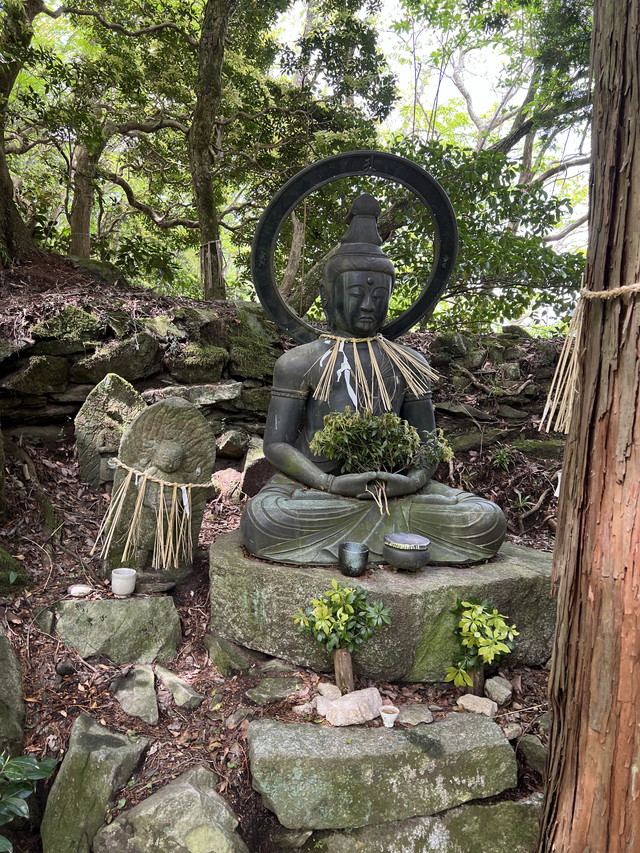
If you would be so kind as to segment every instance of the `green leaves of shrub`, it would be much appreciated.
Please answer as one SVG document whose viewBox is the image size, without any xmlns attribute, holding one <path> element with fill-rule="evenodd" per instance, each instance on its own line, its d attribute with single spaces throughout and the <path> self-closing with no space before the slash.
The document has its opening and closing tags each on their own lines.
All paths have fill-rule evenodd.
<svg viewBox="0 0 640 853">
<path fill-rule="evenodd" d="M 357 651 L 365 640 L 371 637 L 375 629 L 391 624 L 388 610 L 381 601 L 369 602 L 367 593 L 360 587 L 343 586 L 333 579 L 331 589 L 316 599 L 311 599 L 310 604 L 305 611 L 299 608 L 292 618 L 301 633 L 308 633 L 329 651 L 345 648 L 352 652 Z"/>
<path fill-rule="evenodd" d="M 346 407 L 344 411 L 325 415 L 323 429 L 317 432 L 310 443 L 311 452 L 338 463 L 341 473 L 355 473 L 373 471 L 398 472 L 410 466 L 429 467 L 443 459 L 451 458 L 451 450 L 440 429 L 433 432 L 423 432 L 422 437 L 415 428 L 391 411 L 376 416 L 369 411 L 359 412 Z"/>
<path fill-rule="evenodd" d="M 38 780 L 46 778 L 52 773 L 57 763 L 56 759 L 51 758 L 40 761 L 31 756 L 22 756 L 12 759 L 4 752 L 0 757 L 0 826 L 7 824 L 16 817 L 27 818 L 29 814 L 29 808 L 26 799 L 35 789 L 35 784 Z M 4 836 L 0 836 L 0 853 L 12 853 L 14 847 Z"/>
<path fill-rule="evenodd" d="M 456 606 L 451 612 L 458 616 L 459 621 L 454 633 L 460 638 L 461 653 L 454 658 L 454 665 L 445 669 L 446 674 L 445 682 L 453 682 L 456 687 L 473 685 L 468 673 L 471 669 L 479 669 L 499 659 L 513 650 L 517 644 L 516 638 L 519 634 L 515 625 L 510 625 L 504 620 L 508 618 L 501 614 L 486 600 L 481 601 L 471 596 L 468 600 L 457 599 Z"/>
</svg>

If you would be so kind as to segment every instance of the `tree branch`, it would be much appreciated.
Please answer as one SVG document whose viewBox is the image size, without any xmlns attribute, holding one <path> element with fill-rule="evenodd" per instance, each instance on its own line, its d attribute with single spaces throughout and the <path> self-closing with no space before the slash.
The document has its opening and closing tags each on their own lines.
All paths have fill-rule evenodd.
<svg viewBox="0 0 640 853">
<path fill-rule="evenodd" d="M 175 24 L 171 22 L 164 22 L 154 25 L 136 30 L 128 30 L 123 25 L 107 21 L 100 13 L 94 10 L 86 10 L 73 7 L 61 6 L 54 10 L 50 9 L 43 4 L 41 4 L 41 11 L 50 17 L 55 19 L 65 14 L 92 17 L 108 30 L 119 32 L 128 37 L 136 37 L 149 34 L 168 29 L 176 32 L 183 37 L 190 46 L 197 48 L 199 45 L 199 41 L 191 36 Z"/>
<path fill-rule="evenodd" d="M 199 227 L 199 221 L 178 217 L 177 218 L 169 219 L 153 210 L 150 206 L 141 202 L 136 198 L 133 190 L 126 180 L 120 176 L 112 172 L 107 171 L 103 169 L 100 173 L 107 179 L 121 188 L 125 193 L 127 200 L 131 207 L 143 213 L 154 222 L 157 227 L 164 229 L 180 226 L 194 229 Z"/>
<path fill-rule="evenodd" d="M 590 163 L 591 159 L 590 155 L 586 155 L 567 160 L 550 168 L 538 176 L 537 176 L 536 180 L 543 182 L 560 173 L 565 171 L 574 166 L 586 165 Z"/>
<path fill-rule="evenodd" d="M 563 239 L 571 233 L 576 230 L 587 222 L 589 218 L 588 214 L 586 214 L 577 220 L 569 224 L 561 230 L 545 236 L 541 239 L 546 243 L 559 241 Z"/>
</svg>

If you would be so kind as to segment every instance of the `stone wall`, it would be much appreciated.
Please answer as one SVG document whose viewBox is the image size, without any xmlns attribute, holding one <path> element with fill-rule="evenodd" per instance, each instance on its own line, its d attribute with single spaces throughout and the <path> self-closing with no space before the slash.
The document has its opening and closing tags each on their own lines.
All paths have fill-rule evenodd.
<svg viewBox="0 0 640 853">
<path fill-rule="evenodd" d="M 91 312 L 69 304 L 48 319 L 24 330 L 21 345 L 0 344 L 0 416 L 4 428 L 56 433 L 70 424 L 90 390 L 109 373 L 116 373 L 133 384 L 149 404 L 167 396 L 183 396 L 197 404 L 218 435 L 231 427 L 240 427 L 252 434 L 262 434 L 274 364 L 284 347 L 277 330 L 257 304 L 246 303 L 186 305 L 176 302 L 173 309 L 162 315 L 136 316 L 119 309 Z M 511 446 L 527 455 L 554 460 L 562 456 L 563 442 L 560 436 L 540 438 L 535 430 L 559 353 L 560 340 L 535 339 L 518 326 L 507 326 L 499 334 L 483 335 L 457 333 L 439 335 L 410 334 L 403 340 L 423 352 L 442 377 L 433 390 L 437 419 L 457 453 L 478 450 L 498 444 Z"/>
</svg>

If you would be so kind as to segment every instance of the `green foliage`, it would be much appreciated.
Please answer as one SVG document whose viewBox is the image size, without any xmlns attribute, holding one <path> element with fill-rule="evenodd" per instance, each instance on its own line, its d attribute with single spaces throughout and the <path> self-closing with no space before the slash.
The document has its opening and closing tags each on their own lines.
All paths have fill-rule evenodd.
<svg viewBox="0 0 640 853">
<path fill-rule="evenodd" d="M 371 637 L 375 629 L 391 624 L 388 609 L 379 601 L 369 602 L 367 593 L 360 587 L 344 586 L 333 579 L 331 589 L 316 599 L 311 599 L 310 604 L 305 611 L 299 608 L 292 618 L 300 632 L 309 634 L 329 651 L 337 649 L 346 649 L 351 652 L 357 651 L 367 639 Z"/>
<path fill-rule="evenodd" d="M 510 625 L 504 620 L 508 618 L 499 613 L 488 601 L 471 597 L 467 600 L 457 599 L 456 606 L 451 612 L 460 618 L 454 632 L 460 641 L 461 651 L 454 659 L 454 665 L 445 669 L 445 682 L 453 682 L 456 687 L 472 686 L 472 681 L 468 671 L 482 668 L 514 650 L 517 643 L 516 638 L 519 633 L 514 625 Z"/>
<path fill-rule="evenodd" d="M 407 466 L 418 451 L 421 443 L 418 431 L 405 420 L 391 412 L 375 415 L 368 411 L 359 412 L 347 407 L 344 412 L 325 415 L 323 429 L 317 432 L 310 443 L 312 452 L 337 463 L 342 473 L 352 473 L 372 471 L 394 472 Z"/>
<path fill-rule="evenodd" d="M 57 763 L 56 759 L 50 758 L 39 761 L 31 756 L 21 756 L 12 759 L 5 753 L 0 756 L 0 826 L 6 825 L 15 818 L 29 818 L 29 808 L 26 800 L 35 790 L 36 782 L 49 776 L 53 771 Z M 4 836 L 0 836 L 0 853 L 11 853 L 13 846 Z"/>
<path fill-rule="evenodd" d="M 495 449 L 490 452 L 489 456 L 491 464 L 494 468 L 499 468 L 507 472 L 511 466 L 515 461 L 515 454 L 512 448 L 497 444 Z"/>
</svg>

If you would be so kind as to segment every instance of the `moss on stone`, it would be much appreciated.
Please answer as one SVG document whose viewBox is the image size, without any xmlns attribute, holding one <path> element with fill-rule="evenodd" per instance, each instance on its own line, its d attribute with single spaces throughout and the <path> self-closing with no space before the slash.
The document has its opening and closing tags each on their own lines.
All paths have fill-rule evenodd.
<svg viewBox="0 0 640 853">
<path fill-rule="evenodd" d="M 173 377 L 179 382 L 190 383 L 211 383 L 219 381 L 229 357 L 227 351 L 221 347 L 198 343 L 189 343 L 182 348 L 165 356 L 165 363 Z"/>
<path fill-rule="evenodd" d="M 245 378 L 260 378 L 272 375 L 276 359 L 281 353 L 271 345 L 279 341 L 275 327 L 266 317 L 261 308 L 257 310 L 252 306 L 244 306 L 237 311 L 237 323 L 229 328 L 230 360 L 229 369 L 231 374 Z"/>
<path fill-rule="evenodd" d="M 519 439 L 512 443 L 513 448 L 532 458 L 539 459 L 562 459 L 565 445 L 565 441 L 561 439 L 547 439 L 543 440 L 527 439 Z"/>
<path fill-rule="evenodd" d="M 65 358 L 53 356 L 34 356 L 29 359 L 24 367 L 6 377 L 2 384 L 6 387 L 25 395 L 42 395 L 62 392 L 66 389 L 69 376 L 69 363 Z"/>
<path fill-rule="evenodd" d="M 166 340 L 174 339 L 175 340 L 185 340 L 187 336 L 185 331 L 177 326 L 169 316 L 162 315 L 157 317 L 146 318 L 139 321 L 142 326 L 152 333 L 155 337 Z"/>
<path fill-rule="evenodd" d="M 28 585 L 30 577 L 22 562 L 11 555 L 0 547 L 0 595 L 5 596 L 14 596 Z"/>
<path fill-rule="evenodd" d="M 73 305 L 68 305 L 59 313 L 53 317 L 34 326 L 30 331 L 33 338 L 54 338 L 66 341 L 90 341 L 100 335 L 102 328 L 100 321 L 90 313 L 83 310 Z"/>
</svg>

